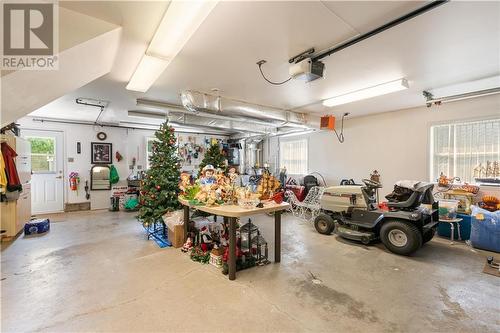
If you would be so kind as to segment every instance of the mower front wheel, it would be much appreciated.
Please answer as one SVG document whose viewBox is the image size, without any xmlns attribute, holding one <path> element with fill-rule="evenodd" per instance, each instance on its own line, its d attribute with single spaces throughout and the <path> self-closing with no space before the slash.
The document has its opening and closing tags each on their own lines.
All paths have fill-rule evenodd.
<svg viewBox="0 0 500 333">
<path fill-rule="evenodd" d="M 329 235 L 334 231 L 335 227 L 335 223 L 333 219 L 330 215 L 324 213 L 320 213 L 315 219 L 314 221 L 314 225 L 318 233 L 322 234 Z"/>
<path fill-rule="evenodd" d="M 419 249 L 423 243 L 422 235 L 418 228 L 411 223 L 394 220 L 386 221 L 382 226 L 380 232 L 380 239 L 387 249 L 394 253 L 401 255 L 410 255 Z"/>
</svg>

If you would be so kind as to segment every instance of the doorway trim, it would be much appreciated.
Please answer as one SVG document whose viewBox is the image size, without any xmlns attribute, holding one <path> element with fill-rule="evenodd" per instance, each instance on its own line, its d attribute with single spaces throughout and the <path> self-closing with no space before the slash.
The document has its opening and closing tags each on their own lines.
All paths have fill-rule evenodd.
<svg viewBox="0 0 500 333">
<path fill-rule="evenodd" d="M 62 180 L 61 184 L 62 188 L 62 210 L 58 211 L 43 213 L 38 213 L 40 214 L 61 213 L 65 211 L 65 207 L 68 196 L 67 191 L 66 181 L 67 159 L 64 157 L 67 156 L 66 138 L 66 134 L 64 130 L 46 129 L 35 128 L 31 127 L 21 127 L 20 137 L 26 138 L 26 133 L 31 131 L 38 132 L 57 133 L 61 135 L 61 141 L 62 149 L 61 153 L 62 167 Z M 35 215 L 32 211 L 32 215 Z"/>
</svg>

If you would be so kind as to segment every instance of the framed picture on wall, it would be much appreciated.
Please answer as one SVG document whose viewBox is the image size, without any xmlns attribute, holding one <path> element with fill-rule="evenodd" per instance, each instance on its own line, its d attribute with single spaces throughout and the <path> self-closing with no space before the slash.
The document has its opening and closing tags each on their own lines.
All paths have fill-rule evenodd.
<svg viewBox="0 0 500 333">
<path fill-rule="evenodd" d="M 94 164 L 111 164 L 112 162 L 112 144 L 110 143 L 95 142 L 91 142 L 91 163 Z"/>
</svg>

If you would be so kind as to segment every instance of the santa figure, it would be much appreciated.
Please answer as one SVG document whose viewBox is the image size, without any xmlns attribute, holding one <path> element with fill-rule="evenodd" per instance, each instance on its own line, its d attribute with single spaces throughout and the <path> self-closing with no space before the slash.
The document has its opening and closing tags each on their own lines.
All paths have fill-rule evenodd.
<svg viewBox="0 0 500 333">
<path fill-rule="evenodd" d="M 188 252 L 193 247 L 193 243 L 191 237 L 188 237 L 186 241 L 183 245 L 181 249 L 182 252 Z"/>
<path fill-rule="evenodd" d="M 211 250 L 213 243 L 212 237 L 210 232 L 206 226 L 205 226 L 201 228 L 200 233 L 200 244 L 203 251 L 204 252 Z"/>
</svg>

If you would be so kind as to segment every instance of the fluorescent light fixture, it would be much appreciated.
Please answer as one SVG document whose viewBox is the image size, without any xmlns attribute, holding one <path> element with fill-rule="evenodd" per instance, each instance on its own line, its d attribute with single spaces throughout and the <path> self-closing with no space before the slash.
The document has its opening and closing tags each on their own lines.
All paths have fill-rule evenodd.
<svg viewBox="0 0 500 333">
<path fill-rule="evenodd" d="M 127 83 L 126 89 L 136 91 L 142 92 L 146 92 L 150 87 L 157 79 L 166 68 L 169 63 L 169 61 L 156 57 L 144 55 L 141 60 L 128 84 Z"/>
<path fill-rule="evenodd" d="M 146 92 L 181 50 L 210 13 L 219 1 L 193 0 L 190 1 L 171 1 L 163 18 L 153 37 L 147 50 L 126 88 L 135 91 Z M 156 59 L 155 70 L 150 70 L 153 62 L 151 58 Z"/>
<path fill-rule="evenodd" d="M 323 101 L 323 105 L 329 107 L 345 104 L 352 102 L 366 99 L 378 96 L 381 96 L 390 93 L 410 88 L 409 87 L 407 80 L 403 78 L 393 81 L 366 88 L 342 95 L 327 99 Z"/>
</svg>

